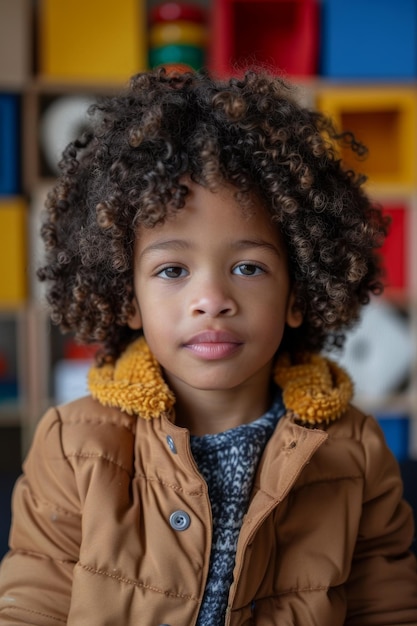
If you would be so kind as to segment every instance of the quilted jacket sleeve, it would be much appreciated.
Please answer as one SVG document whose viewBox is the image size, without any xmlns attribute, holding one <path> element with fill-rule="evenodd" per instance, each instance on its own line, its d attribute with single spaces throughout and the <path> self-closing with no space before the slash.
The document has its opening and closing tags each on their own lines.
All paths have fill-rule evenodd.
<svg viewBox="0 0 417 626">
<path fill-rule="evenodd" d="M 363 498 L 363 509 L 349 583 L 347 591 L 349 611 L 345 625 L 397 626 L 417 624 L 417 570 L 415 556 L 408 552 L 413 536 L 414 528 L 411 508 L 402 500 L 402 483 L 397 463 L 387 448 L 381 431 L 374 419 L 367 418 L 363 425 L 362 438 L 365 466 L 365 482 Z"/>
<path fill-rule="evenodd" d="M 62 450 L 61 435 L 62 425 L 57 410 L 50 409 L 39 424 L 30 452 L 24 466 L 24 473 L 15 486 L 12 509 L 12 526 L 10 536 L 10 550 L 0 566 L 0 625 L 25 624 L 48 626 L 66 622 L 70 602 L 73 566 L 78 559 L 81 530 L 80 506 L 73 471 Z"/>
</svg>

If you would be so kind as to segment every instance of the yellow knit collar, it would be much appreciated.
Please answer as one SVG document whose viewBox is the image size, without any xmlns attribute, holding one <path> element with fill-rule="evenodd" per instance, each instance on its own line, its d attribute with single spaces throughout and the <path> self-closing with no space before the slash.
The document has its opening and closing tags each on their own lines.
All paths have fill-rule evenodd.
<svg viewBox="0 0 417 626">
<path fill-rule="evenodd" d="M 117 407 L 129 414 L 136 414 L 145 419 L 157 418 L 163 413 L 170 412 L 175 402 L 175 396 L 164 380 L 160 366 L 143 337 L 130 344 L 116 363 L 92 368 L 89 373 L 88 384 L 91 394 L 104 405 Z M 353 394 L 353 387 L 350 378 L 341 368 L 331 361 L 317 354 L 304 353 L 297 360 L 296 364 L 291 363 L 289 355 L 283 354 L 278 358 L 274 371 L 274 381 L 281 387 L 286 408 L 295 414 L 297 421 L 312 426 L 325 424 L 337 419 L 343 414 Z"/>
</svg>

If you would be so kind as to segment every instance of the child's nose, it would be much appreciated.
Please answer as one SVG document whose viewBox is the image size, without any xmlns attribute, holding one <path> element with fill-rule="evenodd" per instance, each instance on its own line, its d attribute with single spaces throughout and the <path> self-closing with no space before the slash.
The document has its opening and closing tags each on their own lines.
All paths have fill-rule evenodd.
<svg viewBox="0 0 417 626">
<path fill-rule="evenodd" d="M 220 281 L 213 279 L 199 280 L 199 284 L 193 296 L 190 307 L 192 316 L 201 315 L 206 315 L 210 317 L 227 316 L 231 316 L 235 314 L 237 310 L 237 303 L 230 291 L 225 284 Z"/>
</svg>

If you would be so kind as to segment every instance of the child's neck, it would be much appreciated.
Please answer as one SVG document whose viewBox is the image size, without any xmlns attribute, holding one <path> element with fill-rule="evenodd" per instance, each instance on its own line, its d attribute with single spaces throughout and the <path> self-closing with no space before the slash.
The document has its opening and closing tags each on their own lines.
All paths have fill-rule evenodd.
<svg viewBox="0 0 417 626">
<path fill-rule="evenodd" d="M 254 421 L 260 417 L 267 411 L 271 404 L 270 381 L 262 388 L 253 389 L 249 387 L 237 390 L 193 390 L 187 389 L 187 393 L 182 393 L 181 388 L 176 387 L 174 391 L 176 395 L 176 424 L 189 430 L 192 435 L 198 436 L 218 433 Z"/>
</svg>

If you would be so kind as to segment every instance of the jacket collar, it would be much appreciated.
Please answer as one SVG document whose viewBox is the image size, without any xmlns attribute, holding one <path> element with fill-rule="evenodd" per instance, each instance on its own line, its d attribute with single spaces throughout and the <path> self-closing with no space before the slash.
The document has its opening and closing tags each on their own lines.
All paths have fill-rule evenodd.
<svg viewBox="0 0 417 626">
<path fill-rule="evenodd" d="M 91 395 L 105 405 L 119 408 L 129 414 L 135 414 L 145 419 L 159 418 L 162 413 L 170 413 L 175 403 L 175 396 L 164 380 L 161 367 L 151 352 L 144 338 L 142 337 L 131 343 L 116 363 L 92 368 L 89 373 L 88 384 Z M 283 354 L 278 357 L 273 374 L 274 381 L 282 388 L 284 403 L 288 411 L 292 412 L 299 423 L 312 427 L 328 423 L 341 417 L 353 394 L 353 387 L 349 376 L 337 365 L 328 359 L 317 354 L 303 353 L 293 361 L 288 354 Z"/>
</svg>

